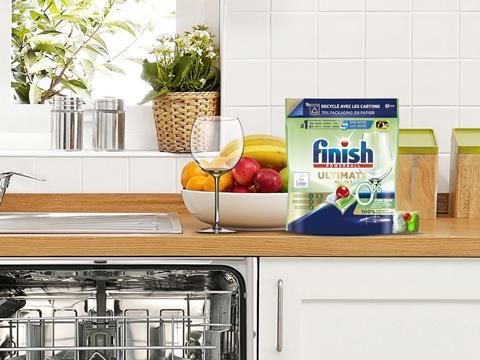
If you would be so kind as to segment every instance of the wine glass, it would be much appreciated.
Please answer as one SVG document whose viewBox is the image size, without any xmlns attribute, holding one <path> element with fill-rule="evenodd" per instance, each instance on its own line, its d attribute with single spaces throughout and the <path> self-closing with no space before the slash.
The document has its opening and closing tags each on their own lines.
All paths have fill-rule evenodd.
<svg viewBox="0 0 480 360">
<path fill-rule="evenodd" d="M 356 189 L 356 195 L 358 203 L 365 206 L 370 205 L 381 191 L 381 182 L 390 175 L 393 169 L 394 163 L 391 148 L 389 143 L 388 134 L 384 132 L 372 132 L 363 134 L 362 140 L 366 142 L 369 148 L 373 149 L 375 156 L 373 167 L 366 170 L 369 183 L 365 182 L 358 185 Z M 385 222 L 390 220 L 376 215 L 372 217 L 367 217 L 362 221 L 369 222 Z M 360 197 L 360 189 L 367 189 L 370 195 L 367 201 L 362 200 Z"/>
<path fill-rule="evenodd" d="M 215 190 L 215 205 L 214 222 L 211 228 L 199 230 L 198 232 L 219 234 L 222 233 L 231 233 L 236 231 L 222 228 L 220 224 L 219 215 L 219 184 L 221 176 L 234 168 L 240 159 L 243 153 L 244 143 L 243 132 L 241 124 L 238 117 L 210 116 L 196 118 L 191 133 L 190 142 L 191 154 L 199 167 L 214 178 Z M 222 151 L 228 144 L 228 154 Z"/>
</svg>

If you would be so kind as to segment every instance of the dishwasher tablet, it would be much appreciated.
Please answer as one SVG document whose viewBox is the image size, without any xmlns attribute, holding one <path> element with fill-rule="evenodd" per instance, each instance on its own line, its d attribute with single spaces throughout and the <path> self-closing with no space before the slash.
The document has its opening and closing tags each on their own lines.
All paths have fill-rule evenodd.
<svg viewBox="0 0 480 360">
<path fill-rule="evenodd" d="M 343 235 L 358 235 L 389 234 L 418 228 L 418 214 L 395 211 L 395 196 L 396 166 L 398 142 L 398 99 L 286 99 L 286 112 L 287 153 L 289 173 L 289 190 L 287 231 L 308 234 Z"/>
</svg>

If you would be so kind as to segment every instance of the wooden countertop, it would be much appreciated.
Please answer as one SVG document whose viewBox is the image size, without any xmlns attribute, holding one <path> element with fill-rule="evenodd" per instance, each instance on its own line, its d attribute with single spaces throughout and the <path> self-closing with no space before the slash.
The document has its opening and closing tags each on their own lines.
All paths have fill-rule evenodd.
<svg viewBox="0 0 480 360">
<path fill-rule="evenodd" d="M 401 236 L 338 237 L 330 236 L 305 236 L 283 232 L 242 232 L 226 235 L 203 235 L 196 233 L 197 229 L 206 226 L 186 213 L 180 195 L 126 194 L 92 195 L 86 194 L 69 195 L 11 194 L 6 196 L 0 211 L 77 212 L 81 211 L 110 212 L 150 212 L 175 211 L 180 213 L 184 233 L 180 235 L 6 235 L 0 235 L 0 256 L 198 256 L 349 256 L 432 257 L 473 257 L 480 256 L 480 220 L 443 218 L 421 222 L 421 232 L 415 235 Z"/>
</svg>

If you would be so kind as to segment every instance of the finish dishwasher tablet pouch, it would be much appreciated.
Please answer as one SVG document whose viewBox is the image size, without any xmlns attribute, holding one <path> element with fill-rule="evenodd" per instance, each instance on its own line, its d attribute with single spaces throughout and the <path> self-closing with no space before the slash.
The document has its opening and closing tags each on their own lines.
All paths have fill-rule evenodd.
<svg viewBox="0 0 480 360">
<path fill-rule="evenodd" d="M 405 228 L 403 213 L 395 211 L 395 197 L 396 167 L 398 140 L 398 99 L 286 99 L 286 112 L 287 152 L 289 172 L 289 190 L 287 231 L 307 234 L 350 235 L 390 234 Z"/>
</svg>

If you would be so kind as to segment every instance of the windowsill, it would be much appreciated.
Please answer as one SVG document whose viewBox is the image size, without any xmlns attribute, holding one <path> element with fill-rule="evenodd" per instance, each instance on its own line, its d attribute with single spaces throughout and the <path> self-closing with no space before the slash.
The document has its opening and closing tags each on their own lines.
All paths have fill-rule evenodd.
<svg viewBox="0 0 480 360">
<path fill-rule="evenodd" d="M 82 150 L 84 151 L 59 151 L 40 149 L 42 150 L 4 150 L 0 149 L 0 157 L 153 157 L 176 158 L 185 158 L 191 155 L 188 153 L 171 153 L 155 151 L 130 150 L 110 152 L 104 151 Z"/>
</svg>

